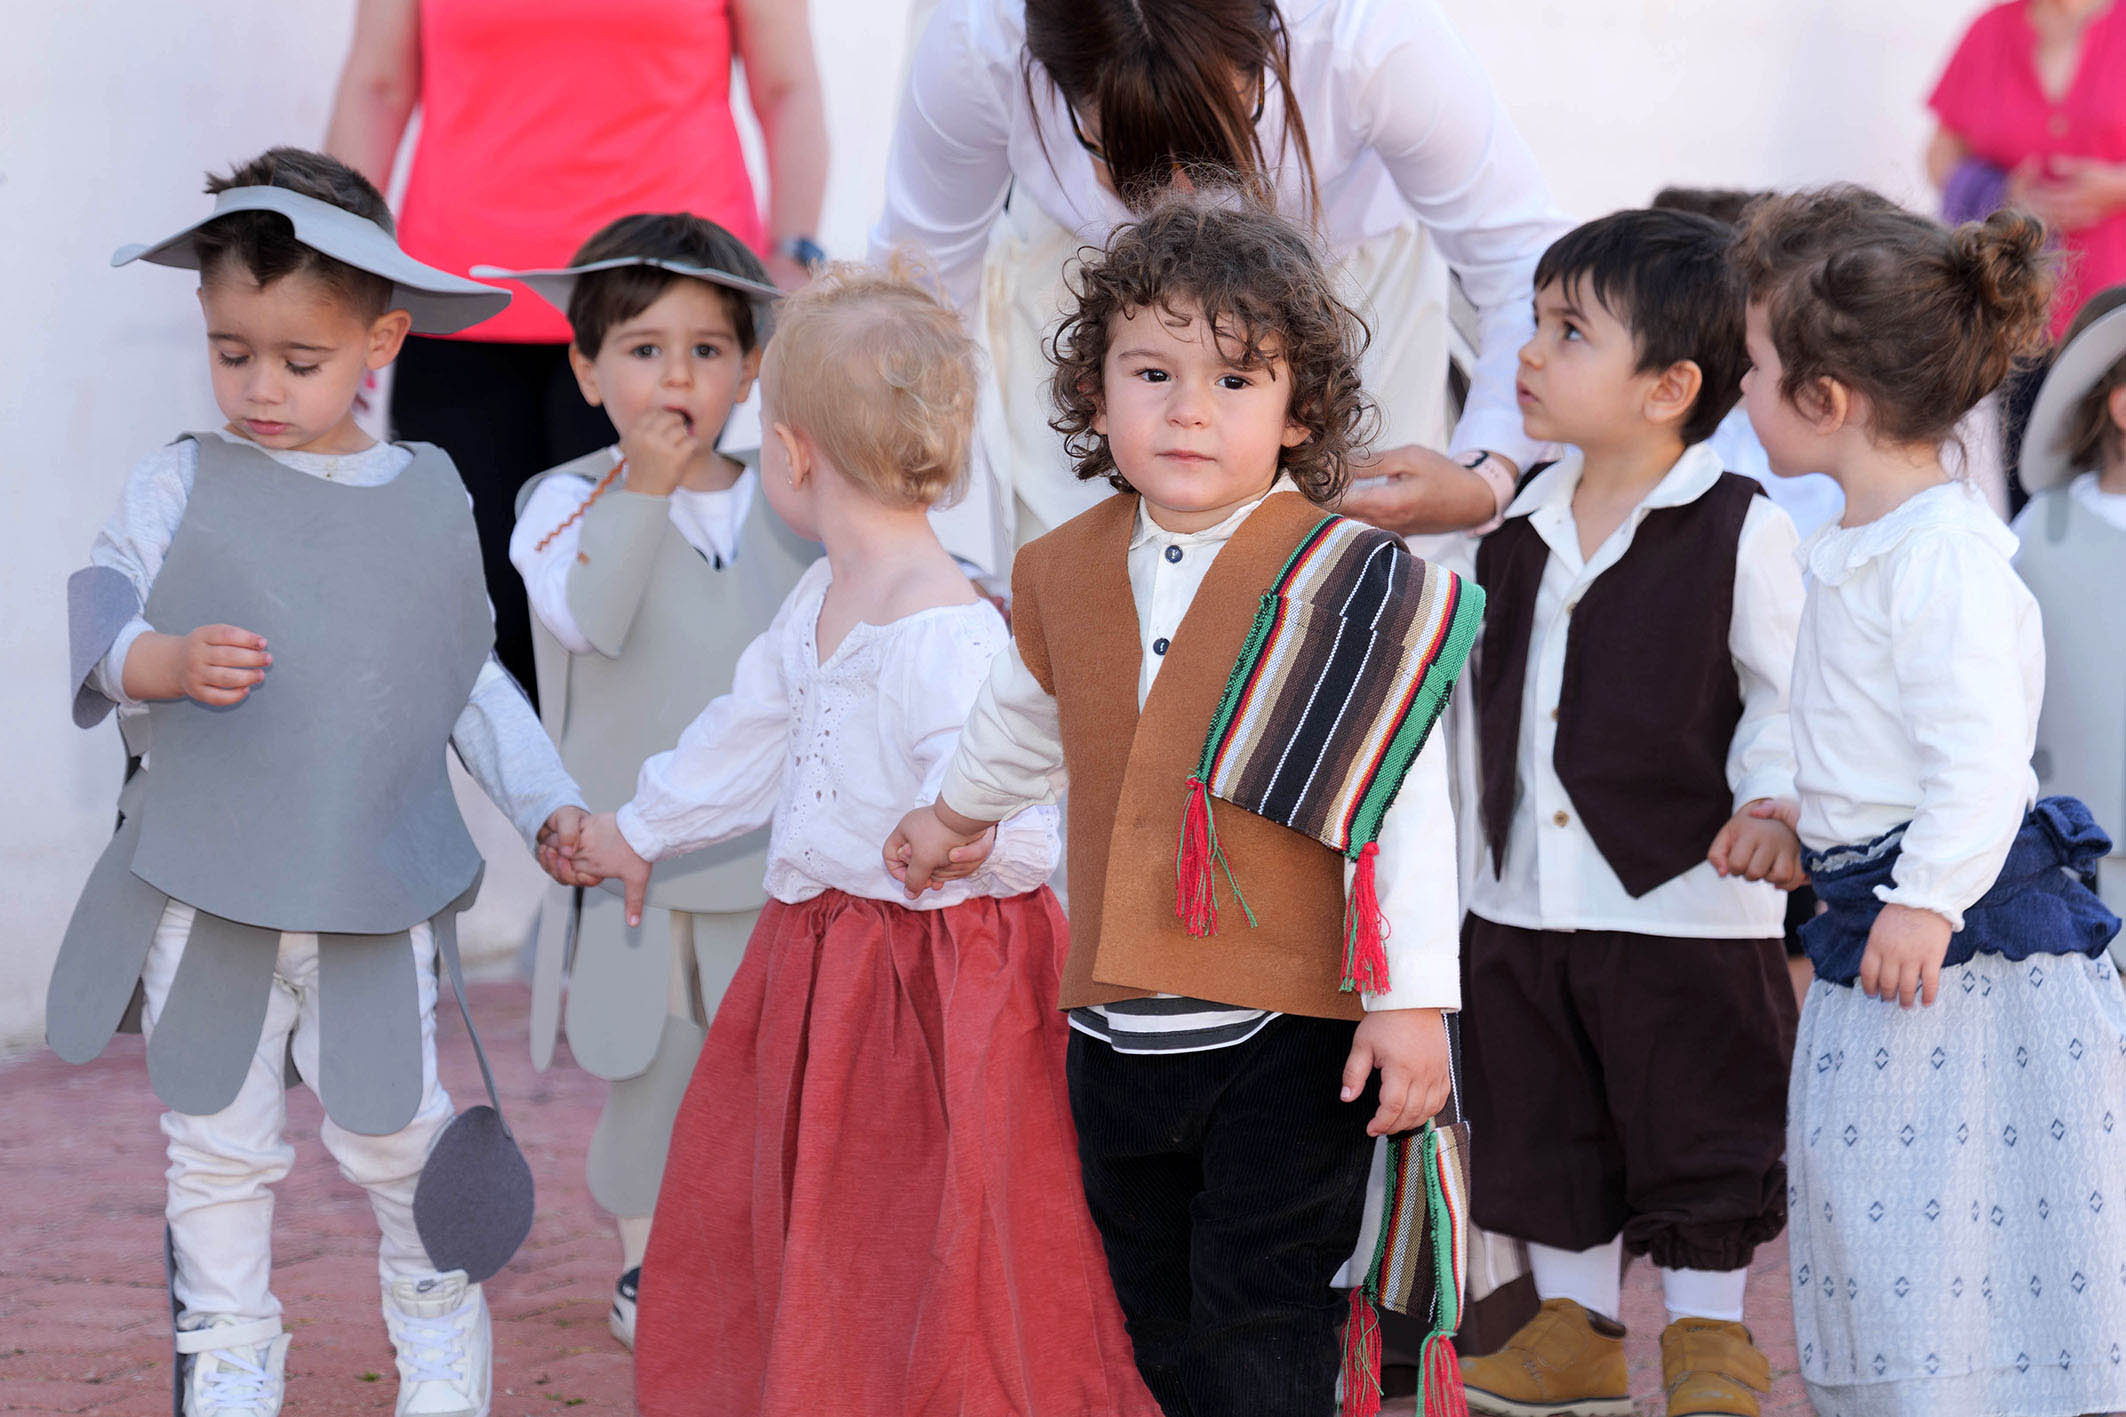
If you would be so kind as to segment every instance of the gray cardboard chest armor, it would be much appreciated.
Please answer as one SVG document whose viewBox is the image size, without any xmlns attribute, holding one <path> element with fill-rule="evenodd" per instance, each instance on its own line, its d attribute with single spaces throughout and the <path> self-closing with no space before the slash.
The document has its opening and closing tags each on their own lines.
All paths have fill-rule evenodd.
<svg viewBox="0 0 2126 1417">
<path fill-rule="evenodd" d="M 412 1119 L 421 1091 L 417 989 L 407 929 L 453 910 L 477 880 L 482 864 L 458 815 L 443 764 L 450 733 L 493 640 L 469 507 L 449 458 L 425 444 L 392 482 L 364 489 L 286 470 L 260 450 L 199 434 L 195 487 L 145 610 L 157 626 L 232 623 L 264 635 L 275 658 L 264 682 L 239 705 L 217 710 L 186 700 L 154 704 L 152 758 L 127 789 L 124 822 L 92 874 L 63 941 L 48 1000 L 48 1034 L 60 1055 L 79 1062 L 100 1052 L 124 1013 L 167 898 L 194 906 L 198 914 L 149 1049 L 150 1078 L 160 1098 L 180 1112 L 210 1114 L 234 1099 L 256 1046 L 283 930 L 320 932 L 320 1095 L 331 1118 L 353 1131 L 388 1135 Z"/>
<path fill-rule="evenodd" d="M 729 690 L 736 662 L 819 553 L 757 501 L 745 519 L 734 565 L 721 567 L 692 546 L 671 523 L 668 500 L 613 488 L 589 507 L 580 523 L 579 563 L 598 572 L 569 578 L 569 610 L 597 654 L 570 654 L 534 616 L 533 632 L 543 717 L 593 811 L 611 811 L 632 798 L 643 760 L 674 747 L 682 730 L 715 698 Z M 654 866 L 644 925 L 629 931 L 619 911 L 593 895 L 576 906 L 565 893 L 551 892 L 535 958 L 532 1049 L 540 1066 L 550 1060 L 564 974 L 568 981 L 566 1024 L 571 1050 L 588 1072 L 618 1081 L 647 1071 L 660 1054 L 671 969 L 669 911 L 710 914 L 757 910 L 762 904 L 767 832 L 763 829 Z M 547 476 L 579 476 L 597 483 L 612 467 L 612 451 L 600 450 L 533 479 L 519 492 L 519 512 Z M 560 960 L 573 938 L 573 963 L 564 971 Z M 565 927 L 552 911 L 569 911 Z"/>
</svg>

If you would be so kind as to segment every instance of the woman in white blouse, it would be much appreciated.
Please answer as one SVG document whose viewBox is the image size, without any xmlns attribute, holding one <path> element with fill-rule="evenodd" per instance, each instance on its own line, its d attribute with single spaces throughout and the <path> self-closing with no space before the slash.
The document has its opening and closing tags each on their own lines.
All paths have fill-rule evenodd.
<svg viewBox="0 0 2126 1417">
<path fill-rule="evenodd" d="M 1251 181 L 1289 217 L 1312 224 L 1335 256 L 1374 333 L 1365 377 L 1385 416 L 1378 459 L 1344 509 L 1408 534 L 1481 525 L 1500 511 L 1535 450 L 1522 433 L 1514 392 L 1514 354 L 1529 332 L 1530 277 L 1539 254 L 1563 226 L 1541 174 L 1477 62 L 1430 0 L 1094 0 L 940 0 L 917 45 L 888 160 L 884 213 L 872 237 L 875 255 L 900 247 L 922 254 L 989 348 L 997 379 L 982 415 L 980 464 L 966 499 L 939 522 L 948 547 L 993 572 L 1007 568 L 1014 545 L 1088 507 L 1106 487 L 1076 483 L 1048 421 L 1042 341 L 1054 326 L 1061 280 L 1075 252 L 1131 218 L 1130 197 L 1165 183 L 1178 169 L 1223 168 Z M 1480 352 L 1464 414 L 1444 454 L 1432 450 L 1446 432 L 1446 293 L 1439 257 L 1458 275 L 1481 320 Z"/>
</svg>

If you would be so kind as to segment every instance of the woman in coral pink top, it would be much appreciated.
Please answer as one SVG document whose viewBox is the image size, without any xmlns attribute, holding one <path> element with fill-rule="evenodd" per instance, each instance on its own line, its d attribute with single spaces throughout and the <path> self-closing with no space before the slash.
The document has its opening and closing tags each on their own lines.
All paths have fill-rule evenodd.
<svg viewBox="0 0 2126 1417">
<path fill-rule="evenodd" d="M 812 258 L 826 170 L 825 123 L 804 0 L 362 0 L 327 134 L 326 149 L 386 188 L 403 132 L 417 105 L 422 115 L 399 219 L 400 242 L 422 260 L 459 274 L 481 261 L 518 269 L 563 266 L 589 233 L 628 212 L 688 211 L 719 223 L 754 245 L 785 284 Z M 473 494 L 502 661 L 526 687 L 534 683 L 524 589 L 506 559 L 517 489 L 526 477 L 608 443 L 607 419 L 584 403 L 565 359 L 568 325 L 545 301 L 520 297 L 505 312 L 453 338 L 411 339 L 399 361 L 391 414 L 399 437 L 436 442 L 452 455 Z M 728 98 L 733 59 L 743 62 L 767 154 L 765 221 L 748 176 Z"/>
<path fill-rule="evenodd" d="M 2115 0 L 2010 0 L 1986 10 L 1969 27 L 1928 101 L 1940 124 L 1927 155 L 1929 170 L 1954 218 L 1981 217 L 1993 205 L 2012 204 L 2037 212 L 2055 230 L 2066 259 L 2052 313 L 2052 335 L 2062 332 L 2088 293 L 2126 279 L 2126 7 Z"/>
</svg>

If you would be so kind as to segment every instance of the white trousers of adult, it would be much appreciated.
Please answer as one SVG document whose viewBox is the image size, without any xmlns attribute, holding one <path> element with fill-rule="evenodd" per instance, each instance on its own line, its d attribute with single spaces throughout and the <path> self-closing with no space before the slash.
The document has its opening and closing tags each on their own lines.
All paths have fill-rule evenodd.
<svg viewBox="0 0 2126 1417">
<path fill-rule="evenodd" d="M 295 1151 L 286 1139 L 285 1060 L 292 1050 L 296 1070 L 315 1092 L 319 1054 L 318 935 L 284 932 L 258 1047 L 236 1098 L 220 1111 L 203 1117 L 165 1111 L 159 1124 L 167 1140 L 167 1216 L 176 1257 L 174 1291 L 184 1319 L 225 1314 L 243 1320 L 279 1319 L 282 1307 L 270 1289 L 273 1186 L 289 1172 Z M 319 1137 L 347 1180 L 366 1189 L 380 1229 L 380 1283 L 434 1273 L 413 1221 L 412 1204 L 417 1178 L 437 1137 L 453 1117 L 452 1101 L 437 1079 L 435 1044 L 436 979 L 433 936 L 424 921 L 410 930 L 421 1014 L 422 1098 L 411 1123 L 396 1133 L 380 1137 L 355 1133 L 325 1119 Z M 172 985 L 193 921 L 193 908 L 173 901 L 165 910 L 143 971 L 145 1031 L 151 1033 Z"/>
</svg>

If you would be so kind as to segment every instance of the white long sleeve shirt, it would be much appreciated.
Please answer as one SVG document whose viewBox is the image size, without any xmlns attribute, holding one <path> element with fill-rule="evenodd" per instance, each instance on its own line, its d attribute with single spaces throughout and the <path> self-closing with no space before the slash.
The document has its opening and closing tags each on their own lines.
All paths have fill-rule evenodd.
<svg viewBox="0 0 2126 1417">
<path fill-rule="evenodd" d="M 471 776 L 508 816 L 528 845 L 555 809 L 584 802 L 527 699 L 492 656 L 481 668 L 465 707 L 454 724 L 451 741 Z M 130 473 L 118 508 L 95 539 L 89 560 L 125 574 L 145 606 L 188 503 L 197 467 L 197 446 L 182 438 L 147 455 Z M 304 474 L 356 486 L 376 486 L 392 480 L 411 463 L 411 454 L 402 447 L 380 442 L 359 453 L 336 455 L 260 449 L 280 464 Z M 122 668 L 137 636 L 155 627 L 172 634 L 188 634 L 195 626 L 154 627 L 137 615 L 117 636 L 106 656 L 89 674 L 89 686 L 113 701 L 122 716 L 147 712 L 147 704 L 124 694 Z M 216 430 L 228 442 L 255 446 L 234 433 Z"/>
<path fill-rule="evenodd" d="M 1361 998 L 1368 1010 L 1459 1006 L 1459 906 L 1444 734 L 1435 733 L 1422 750 L 1381 826 L 1377 872 L 1391 989 Z M 1067 786 L 1057 706 L 1012 646 L 1000 655 L 978 698 L 941 787 L 945 805 L 977 820 L 1003 820 L 1030 804 L 1056 802 Z M 1138 695 L 1140 709 L 1159 672 L 1165 652 L 1218 553 L 1257 505 L 1258 498 L 1213 527 L 1187 534 L 1162 529 L 1140 508 L 1127 556 L 1142 648 Z M 1129 1052 L 1180 1051 L 1242 1042 L 1273 1015 L 1258 1010 L 1225 1008 L 1207 1000 L 1182 1013 L 1131 1003 L 1075 1011 L 1072 1024 Z M 1282 478 L 1271 490 L 1292 490 Z"/>
<path fill-rule="evenodd" d="M 1793 679 L 1792 709 L 1803 844 L 1815 850 L 1868 842 L 1909 820 L 1890 884 L 1876 890 L 1884 901 L 1934 911 L 1961 929 L 1964 911 L 1992 886 L 2039 787 L 2031 763 L 2043 691 L 2044 649 L 2040 609 L 2011 564 L 2019 543 L 1975 489 L 1951 481 L 1915 495 L 1883 517 L 1855 527 L 1826 526 L 1799 549 L 1808 588 Z"/>
<path fill-rule="evenodd" d="M 568 584 L 582 536 L 582 519 L 574 517 L 596 487 L 595 479 L 570 475 L 546 477 L 528 499 L 512 532 L 508 556 L 524 582 L 531 610 L 564 648 L 577 655 L 597 652 L 580 628 L 568 604 Z M 678 486 L 667 496 L 669 520 L 690 546 L 719 566 L 734 563 L 741 534 L 755 500 L 759 474 L 749 467 L 726 489 L 705 492 Z M 622 456 L 617 445 L 607 451 L 615 463 Z M 624 474 L 615 487 L 626 486 Z"/>
<path fill-rule="evenodd" d="M 1484 71 L 1433 0 L 1290 0 L 1281 7 L 1289 40 L 1291 85 L 1304 117 L 1318 190 L 1323 236 L 1339 256 L 1416 216 L 1458 277 L 1480 317 L 1480 356 L 1450 452 L 1492 449 L 1528 467 L 1539 449 L 1524 433 L 1514 393 L 1516 352 L 1532 333 L 1531 278 L 1540 253 L 1566 227 L 1531 152 L 1513 126 Z M 1033 201 L 1054 220 L 1096 246 L 1132 214 L 1099 180 L 1089 155 L 1074 138 L 1067 106 L 1043 74 L 1026 83 L 1024 9 L 1020 0 L 942 0 L 917 44 L 888 155 L 884 210 L 871 238 L 874 259 L 902 246 L 925 254 L 956 306 L 972 311 L 988 238 L 1008 190 Z M 1283 146 L 1283 97 L 1272 84 L 1259 123 L 1281 211 L 1309 227 L 1313 216 L 1298 155 Z"/>
<path fill-rule="evenodd" d="M 1591 557 L 1583 558 L 1572 503 L 1583 463 L 1573 448 L 1525 487 L 1508 516 L 1526 515 L 1550 551 L 1538 588 L 1522 695 L 1517 771 L 1521 787 L 1511 819 L 1502 874 L 1485 854 L 1470 889 L 1469 910 L 1487 920 L 1535 931 L 1599 930 L 1687 938 L 1770 938 L 1782 934 L 1786 896 L 1771 884 L 1720 876 L 1704 861 L 1636 899 L 1629 894 L 1588 832 L 1556 771 L 1555 750 L 1572 607 L 1591 585 L 1625 555 L 1648 512 L 1688 504 L 1712 489 L 1724 468 L 1711 444 L 1692 445 Z M 1753 497 L 1739 536 L 1728 642 L 1743 705 L 1725 763 L 1736 809 L 1758 798 L 1794 796 L 1788 686 L 1802 603 L 1801 579 L 1794 559 L 1797 537 L 1789 516 L 1766 498 Z"/>
<path fill-rule="evenodd" d="M 643 763 L 635 797 L 615 814 L 620 832 L 647 861 L 692 851 L 772 822 L 765 877 L 767 895 L 795 904 L 833 889 L 922 911 L 944 908 L 978 896 L 1012 896 L 1044 885 L 1061 855 L 1054 810 L 1044 807 L 1000 826 L 991 854 L 976 873 L 912 901 L 885 869 L 880 849 L 906 812 L 934 800 L 972 702 L 1009 635 L 1001 617 L 987 601 L 934 608 L 884 624 L 858 623 L 822 663 L 815 635 L 819 612 L 833 575 L 824 557 L 808 569 L 769 625 L 740 655 L 730 693 L 713 701 L 682 733 L 676 747 Z"/>
</svg>

